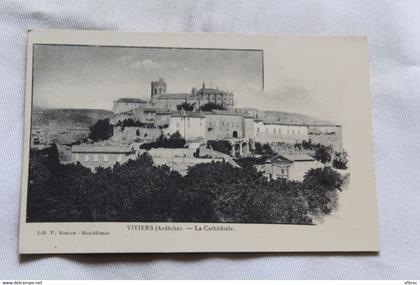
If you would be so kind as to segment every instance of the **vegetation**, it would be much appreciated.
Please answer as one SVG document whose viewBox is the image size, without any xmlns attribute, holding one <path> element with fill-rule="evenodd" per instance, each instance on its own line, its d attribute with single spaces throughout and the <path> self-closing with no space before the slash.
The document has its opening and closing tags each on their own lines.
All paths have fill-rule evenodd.
<svg viewBox="0 0 420 285">
<path fill-rule="evenodd" d="M 208 140 L 207 143 L 208 148 L 210 148 L 216 151 L 224 153 L 229 155 L 231 152 L 232 148 L 231 144 L 227 141 L 223 140 Z"/>
<path fill-rule="evenodd" d="M 347 169 L 348 157 L 346 150 L 341 152 L 335 152 L 335 156 L 332 163 L 333 163 L 333 167 L 337 169 Z"/>
<path fill-rule="evenodd" d="M 348 157 L 347 152 L 343 150 L 341 151 L 334 151 L 333 146 L 327 146 L 320 144 L 312 144 L 311 140 L 307 141 L 303 140 L 302 143 L 295 144 L 294 148 L 300 150 L 308 150 L 313 151 L 313 155 L 315 159 L 327 165 L 332 163 L 332 166 L 337 169 L 347 169 Z"/>
<path fill-rule="evenodd" d="M 194 103 L 192 104 L 185 102 L 183 102 L 183 103 L 176 106 L 177 108 L 177 110 L 193 111 L 194 109 L 194 105 L 195 105 Z"/>
<path fill-rule="evenodd" d="M 123 128 L 128 127 L 133 127 L 150 128 L 155 128 L 155 124 L 153 123 L 144 123 L 138 120 L 135 120 L 131 118 L 127 118 L 122 121 L 119 120 L 116 124 L 116 126 L 119 126 Z"/>
<path fill-rule="evenodd" d="M 215 103 L 209 102 L 211 103 L 207 103 L 201 106 L 200 109 L 201 111 L 205 111 L 220 110 L 226 110 L 226 109 L 223 105 Z"/>
<path fill-rule="evenodd" d="M 272 148 L 271 145 L 267 143 L 263 144 L 262 144 L 258 142 L 256 143 L 255 144 L 255 148 L 254 153 L 260 155 L 261 155 L 265 158 L 269 158 L 277 154 L 276 153 Z"/>
<path fill-rule="evenodd" d="M 174 132 L 168 139 L 163 133 L 156 141 L 149 143 L 143 144 L 139 147 L 142 149 L 150 150 L 152 148 L 184 148 L 186 144 L 185 140 L 179 132 Z"/>
<path fill-rule="evenodd" d="M 95 173 L 79 164 L 59 164 L 57 149 L 54 145 L 50 148 L 42 150 L 32 149 L 30 155 L 27 214 L 27 222 L 224 222 L 247 223 L 278 223 L 309 224 L 317 221 L 335 209 L 338 191 L 343 183 L 342 177 L 331 168 L 313 169 L 307 173 L 303 182 L 297 182 L 282 180 L 268 181 L 248 163 L 242 161 L 242 168 L 236 168 L 227 163 L 217 162 L 206 164 L 199 164 L 191 168 L 186 176 L 182 177 L 178 172 L 174 172 L 165 166 L 154 166 L 151 157 L 146 154 L 122 164 L 117 164 L 112 168 L 98 168 Z"/>
<path fill-rule="evenodd" d="M 95 124 L 90 127 L 90 132 L 89 139 L 93 140 L 94 141 L 100 141 L 109 139 L 113 134 L 113 128 L 110 124 L 109 118 L 105 118 L 107 119 L 102 119 L 98 120 Z"/>
<path fill-rule="evenodd" d="M 316 149 L 314 154 L 314 158 L 319 161 L 325 164 L 330 163 L 332 158 L 332 154 L 333 150 L 331 146 L 329 146 L 319 145 Z"/>
</svg>

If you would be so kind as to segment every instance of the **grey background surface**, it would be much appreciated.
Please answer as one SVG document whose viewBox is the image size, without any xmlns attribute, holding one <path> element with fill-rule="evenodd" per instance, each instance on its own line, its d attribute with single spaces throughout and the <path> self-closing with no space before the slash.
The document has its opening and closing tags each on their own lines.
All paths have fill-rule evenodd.
<svg viewBox="0 0 420 285">
<path fill-rule="evenodd" d="M 0 6 L 0 195 L 0 279 L 216 279 L 420 279 L 420 158 L 420 1 L 172 1 L 81 1 L 1 1 Z M 17 252 L 20 181 L 22 158 L 23 111 L 25 72 L 26 29 L 84 29 L 153 32 L 229 32 L 251 34 L 357 35 L 369 35 L 371 89 L 381 247 L 380 255 L 340 254 L 210 254 L 144 255 L 140 254 L 114 255 L 33 256 L 20 258 Z"/>
</svg>

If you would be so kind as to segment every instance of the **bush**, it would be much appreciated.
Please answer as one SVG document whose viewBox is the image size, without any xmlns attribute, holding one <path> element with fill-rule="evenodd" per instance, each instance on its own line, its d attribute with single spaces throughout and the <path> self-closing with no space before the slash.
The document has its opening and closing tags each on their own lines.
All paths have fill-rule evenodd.
<svg viewBox="0 0 420 285">
<path fill-rule="evenodd" d="M 215 103 L 210 103 L 212 102 L 204 104 L 200 107 L 201 112 L 202 111 L 206 111 L 219 110 L 226 110 L 226 109 L 223 105 Z"/>
<path fill-rule="evenodd" d="M 314 158 L 324 164 L 331 162 L 333 149 L 332 150 L 332 146 L 329 146 L 319 145 L 316 149 L 315 151 Z"/>
<path fill-rule="evenodd" d="M 123 129 L 126 127 L 133 127 L 150 128 L 155 128 L 155 124 L 153 123 L 144 123 L 138 120 L 135 120 L 131 118 L 127 118 L 122 121 L 119 120 L 116 124 L 116 126 L 120 126 L 122 130 Z"/>
<path fill-rule="evenodd" d="M 89 138 L 94 141 L 100 141 L 109 139 L 113 134 L 113 128 L 111 124 L 110 126 L 109 118 L 105 118 L 107 119 L 98 120 L 94 125 L 90 127 L 90 133 Z"/>
<path fill-rule="evenodd" d="M 29 167 L 27 222 L 212 222 L 309 224 L 332 212 L 336 208 L 337 190 L 343 185 L 343 180 L 339 173 L 328 167 L 308 171 L 303 182 L 289 181 L 282 179 L 268 181 L 252 167 L 254 161 L 244 159 L 239 162 L 244 168 L 238 168 L 224 162 L 214 162 L 192 166 L 185 178 L 165 166 L 154 166 L 152 158 L 146 153 L 135 159 L 122 164 L 117 164 L 112 168 L 99 168 L 94 172 L 78 163 L 61 165 L 59 161 L 57 149 L 54 145 L 50 148 L 42 150 L 31 149 Z"/>
<path fill-rule="evenodd" d="M 255 154 L 261 155 L 266 158 L 269 158 L 277 154 L 276 153 L 272 148 L 271 145 L 267 143 L 263 144 L 262 144 L 258 142 L 256 143 L 255 144 Z"/>
<path fill-rule="evenodd" d="M 231 144 L 227 141 L 221 140 L 208 140 L 207 143 L 208 148 L 210 148 L 216 151 L 226 154 L 230 155 L 232 148 Z"/>
<path fill-rule="evenodd" d="M 186 144 L 186 141 L 179 132 L 176 132 L 173 134 L 168 138 L 163 134 L 155 141 L 150 143 L 143 144 L 139 147 L 142 149 L 150 150 L 152 148 L 184 148 Z"/>
<path fill-rule="evenodd" d="M 194 107 L 195 103 L 191 104 L 186 102 L 183 102 L 183 103 L 176 106 L 177 108 L 177 110 L 193 111 L 194 109 Z"/>
<path fill-rule="evenodd" d="M 343 170 L 347 169 L 348 157 L 347 152 L 343 151 L 341 152 L 335 152 L 335 156 L 333 160 L 333 167 L 337 169 L 343 169 Z"/>
</svg>

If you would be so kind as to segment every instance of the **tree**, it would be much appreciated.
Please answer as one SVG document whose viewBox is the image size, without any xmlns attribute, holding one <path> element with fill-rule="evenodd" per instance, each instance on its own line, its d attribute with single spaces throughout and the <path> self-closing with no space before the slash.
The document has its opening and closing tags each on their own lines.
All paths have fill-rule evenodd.
<svg viewBox="0 0 420 285">
<path fill-rule="evenodd" d="M 105 118 L 107 119 L 102 119 L 97 121 L 94 125 L 90 127 L 90 133 L 89 138 L 95 141 L 107 140 L 108 139 L 113 135 L 113 128 L 110 124 L 109 118 Z"/>
<path fill-rule="evenodd" d="M 325 167 L 323 168 L 311 169 L 304 175 L 303 188 L 302 192 L 305 197 L 308 204 L 308 210 L 311 216 L 320 221 L 324 215 L 332 213 L 332 211 L 337 207 L 338 191 L 341 191 L 341 186 L 343 185 L 344 181 L 343 177 L 337 172 L 330 167 Z"/>
<path fill-rule="evenodd" d="M 185 102 L 182 103 L 177 105 L 177 110 L 193 111 L 194 109 L 194 107 L 195 103 L 189 104 L 191 103 Z"/>
<path fill-rule="evenodd" d="M 216 151 L 224 153 L 229 155 L 231 152 L 232 148 L 231 144 L 227 141 L 223 140 L 208 140 L 207 143 L 208 148 L 210 148 Z"/>
<path fill-rule="evenodd" d="M 343 170 L 347 169 L 348 157 L 346 150 L 341 152 L 335 152 L 335 156 L 333 160 L 333 167 L 337 169 L 343 169 Z"/>
<path fill-rule="evenodd" d="M 142 144 L 139 148 L 149 150 L 152 148 L 184 148 L 186 144 L 186 141 L 178 131 L 174 133 L 168 138 L 163 134 L 160 135 L 154 142 Z"/>
<path fill-rule="evenodd" d="M 276 153 L 272 148 L 271 145 L 267 143 L 263 144 L 262 144 L 258 142 L 256 143 L 255 144 L 255 153 L 261 155 L 266 158 L 269 158 L 277 154 Z"/>
<path fill-rule="evenodd" d="M 80 164 L 59 164 L 57 147 L 53 145 L 49 148 L 41 150 L 31 149 L 30 156 L 29 171 L 27 220 L 31 222 L 213 222 L 309 224 L 334 210 L 336 206 L 337 194 L 343 184 L 344 178 L 336 171 L 330 167 L 308 170 L 302 182 L 290 181 L 283 179 L 267 181 L 254 167 L 255 158 L 244 158 L 237 161 L 242 167 L 236 167 L 224 162 L 216 162 L 197 164 L 189 169 L 188 174 L 183 177 L 176 171 L 172 171 L 166 166 L 155 166 L 153 160 L 147 152 L 132 160 L 106 168 L 98 168 L 93 172 Z M 162 138 L 162 143 L 166 144 L 168 140 L 176 141 L 184 139 L 178 134 L 174 134 L 169 138 Z"/>
<path fill-rule="evenodd" d="M 344 181 L 340 174 L 336 171 L 330 167 L 325 167 L 321 168 L 310 169 L 304 176 L 303 183 L 308 186 L 314 189 L 321 188 L 326 191 L 341 190 L 340 186 L 341 187 Z"/>
<path fill-rule="evenodd" d="M 202 111 L 206 111 L 219 110 L 226 110 L 226 109 L 223 105 L 211 102 L 204 104 L 200 107 L 201 112 Z"/>
<path fill-rule="evenodd" d="M 316 149 L 314 156 L 315 159 L 323 163 L 324 164 L 331 162 L 333 149 L 332 150 L 332 146 L 329 146 L 319 145 Z"/>
</svg>

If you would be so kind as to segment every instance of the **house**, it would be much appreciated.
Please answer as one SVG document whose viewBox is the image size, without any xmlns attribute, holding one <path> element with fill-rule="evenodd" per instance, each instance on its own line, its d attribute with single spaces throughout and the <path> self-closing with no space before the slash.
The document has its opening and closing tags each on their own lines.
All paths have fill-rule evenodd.
<svg viewBox="0 0 420 285">
<path fill-rule="evenodd" d="M 75 163 L 79 162 L 84 166 L 93 170 L 98 167 L 102 167 L 106 168 L 114 165 L 118 162 L 119 163 L 123 163 L 131 159 L 136 159 L 136 152 L 132 146 L 124 145 L 113 145 L 91 144 L 85 144 L 83 145 L 78 145 L 72 146 L 71 153 L 71 161 Z"/>
<path fill-rule="evenodd" d="M 265 143 L 279 142 L 294 143 L 309 139 L 308 132 L 308 126 L 304 124 L 286 123 L 281 122 L 277 121 L 269 121 L 265 120 L 255 119 L 254 122 L 254 133 L 256 142 Z"/>
<path fill-rule="evenodd" d="M 312 157 L 306 154 L 281 154 L 269 159 L 263 164 L 257 165 L 255 166 L 258 171 L 263 172 L 263 175 L 269 180 L 275 180 L 281 178 L 290 180 L 303 181 L 304 176 L 308 170 L 314 168 L 318 168 L 323 167 L 323 164 L 317 161 Z"/>
<path fill-rule="evenodd" d="M 196 141 L 197 140 L 204 140 L 206 136 L 205 121 L 205 117 L 201 113 L 195 112 L 187 112 L 181 111 L 183 112 L 173 112 L 170 118 L 170 122 L 168 127 L 165 131 L 168 135 L 173 134 L 177 132 L 183 136 L 187 142 L 192 140 Z"/>
<path fill-rule="evenodd" d="M 137 98 L 121 98 L 113 102 L 113 109 L 112 111 L 116 114 L 122 113 L 138 108 L 142 108 L 146 106 L 147 102 L 141 99 Z"/>
</svg>

